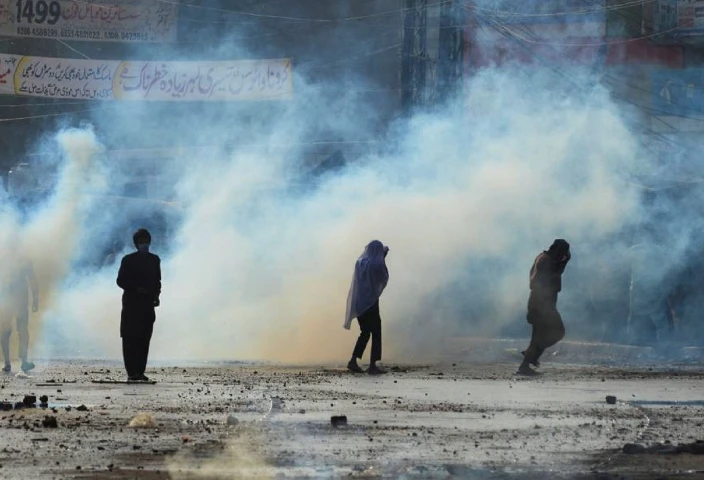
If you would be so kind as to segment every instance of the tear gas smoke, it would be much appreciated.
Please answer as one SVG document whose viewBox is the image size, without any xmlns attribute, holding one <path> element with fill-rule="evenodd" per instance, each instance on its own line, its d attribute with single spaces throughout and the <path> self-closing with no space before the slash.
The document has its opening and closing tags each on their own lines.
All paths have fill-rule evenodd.
<svg viewBox="0 0 704 480">
<path fill-rule="evenodd" d="M 154 251 L 162 256 L 163 292 L 152 343 L 152 358 L 187 359 L 245 358 L 302 362 L 346 359 L 355 337 L 341 327 L 354 262 L 368 241 L 377 238 L 389 245 L 390 283 L 381 301 L 386 359 L 412 358 L 441 351 L 446 336 L 528 334 L 524 316 L 528 290 L 528 271 L 535 256 L 557 236 L 571 242 L 574 256 L 566 271 L 559 305 L 570 336 L 622 340 L 607 324 L 623 323 L 628 310 L 629 247 L 646 240 L 666 246 L 674 255 L 661 269 L 677 269 L 684 252 L 691 252 L 693 206 L 680 219 L 670 216 L 676 203 L 659 199 L 656 208 L 642 204 L 642 189 L 630 183 L 632 172 L 656 168 L 626 112 L 600 83 L 599 69 L 570 66 L 570 79 L 550 68 L 490 67 L 475 75 L 450 106 L 414 115 L 396 123 L 387 133 L 374 136 L 384 147 L 366 151 L 345 168 L 302 186 L 301 175 L 307 168 L 305 144 L 324 133 L 326 138 L 356 139 L 378 128 L 375 106 L 338 86 L 368 87 L 358 75 L 338 85 L 309 81 L 315 72 L 303 66 L 297 71 L 295 100 L 258 106 L 219 104 L 211 109 L 184 103 L 168 128 L 150 129 L 153 145 L 181 145 L 207 138 L 207 153 L 186 149 L 159 172 L 177 186 L 165 185 L 162 198 L 174 198 L 184 214 L 168 245 L 156 235 Z M 44 351 L 119 357 L 120 290 L 115 286 L 116 263 L 97 270 L 67 270 L 71 258 L 119 228 L 126 239 L 142 224 L 116 207 L 93 202 L 90 216 L 77 215 L 69 194 L 58 195 L 32 218 L 30 254 L 37 257 L 44 283 L 61 285 L 47 314 Z M 136 125 L 163 125 L 162 106 L 115 105 L 109 117 L 94 117 L 99 139 L 88 132 L 69 132 L 84 139 L 66 152 L 68 165 L 79 165 L 97 151 L 100 140 L 113 144 L 144 134 Z M 486 1 L 481 7 L 499 9 L 500 3 Z M 642 228 L 647 221 L 658 222 L 658 228 Z"/>
<path fill-rule="evenodd" d="M 152 347 L 154 356 L 172 358 L 259 358 L 287 361 L 319 361 L 346 358 L 354 337 L 340 327 L 354 262 L 367 242 L 377 237 L 392 247 L 388 259 L 391 280 L 381 303 L 387 358 L 442 349 L 442 338 L 450 334 L 498 334 L 509 324 L 521 324 L 527 293 L 527 272 L 535 255 L 558 236 L 573 242 L 574 256 L 565 280 L 566 295 L 591 273 L 590 258 L 637 213 L 637 194 L 624 182 L 623 173 L 643 157 L 637 141 L 604 89 L 593 87 L 583 93 L 558 90 L 544 72 L 522 78 L 512 71 L 495 69 L 476 76 L 467 99 L 441 112 L 418 114 L 397 129 L 387 143 L 396 146 L 390 152 L 370 154 L 304 192 L 287 188 L 300 166 L 300 150 L 266 147 L 281 137 L 296 143 L 319 121 L 324 102 L 307 103 L 304 117 L 295 101 L 267 129 L 250 132 L 255 144 L 193 166 L 194 158 L 179 158 L 183 173 L 176 192 L 186 214 L 173 243 L 173 253 L 163 258 L 163 294 Z M 52 315 L 57 326 L 81 333 L 80 341 L 105 354 L 118 356 L 119 290 L 114 286 L 115 264 L 97 273 L 74 275 L 62 291 Z M 203 135 L 218 139 L 218 123 L 198 122 Z M 350 130 L 360 129 L 350 117 Z M 83 146 L 89 152 L 96 150 L 92 144 Z M 78 225 L 66 224 L 74 232 Z"/>
<path fill-rule="evenodd" d="M 262 480 L 268 480 L 276 477 L 271 466 L 261 452 L 265 439 L 260 430 L 251 426 L 240 426 L 224 444 L 224 448 L 213 453 L 205 459 L 201 458 L 193 458 L 188 454 L 182 451 L 168 459 L 168 465 L 169 475 L 175 480 L 204 479 L 233 480 L 243 478 Z"/>
<path fill-rule="evenodd" d="M 2 272 L 3 286 L 7 287 L 20 277 L 24 259 L 31 260 L 38 284 L 39 297 L 38 304 L 40 309 L 30 323 L 30 336 L 35 337 L 41 330 L 43 316 L 54 304 L 78 250 L 79 242 L 84 232 L 84 216 L 91 203 L 89 198 L 84 195 L 87 186 L 98 192 L 103 184 L 99 160 L 101 146 L 90 129 L 69 129 L 57 134 L 56 140 L 64 161 L 55 184 L 53 194 L 44 204 L 37 209 L 28 221 L 23 222 L 16 211 L 6 208 L 2 213 L 0 224 L 3 232 L 2 245 L 3 253 Z M 13 300 L 5 296 L 3 300 L 4 308 L 2 322 L 14 322 L 12 311 Z"/>
</svg>

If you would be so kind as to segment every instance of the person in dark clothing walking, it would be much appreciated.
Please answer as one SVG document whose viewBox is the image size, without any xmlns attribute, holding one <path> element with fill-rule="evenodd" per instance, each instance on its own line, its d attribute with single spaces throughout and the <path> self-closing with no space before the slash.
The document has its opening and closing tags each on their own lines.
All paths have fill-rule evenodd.
<svg viewBox="0 0 704 480">
<path fill-rule="evenodd" d="M 529 347 L 523 352 L 524 358 L 518 370 L 518 374 L 529 375 L 538 374 L 529 365 L 539 366 L 539 359 L 545 350 L 558 342 L 564 337 L 565 329 L 561 316 L 557 309 L 557 302 L 558 294 L 561 290 L 561 277 L 567 264 L 571 258 L 569 243 L 562 239 L 556 239 L 547 251 L 543 251 L 536 258 L 530 272 L 530 294 L 528 302 L 527 322 L 532 325 L 532 334 Z"/>
<path fill-rule="evenodd" d="M 155 308 L 160 305 L 161 282 L 160 257 L 149 252 L 151 241 L 151 234 L 145 229 L 139 229 L 132 238 L 138 251 L 124 256 L 121 262 L 117 279 L 117 285 L 123 289 L 120 331 L 122 342 L 125 367 L 130 381 L 149 381 L 145 374 L 151 337 L 155 320 Z"/>
<path fill-rule="evenodd" d="M 0 335 L 0 342 L 2 346 L 4 361 L 3 372 L 11 373 L 10 348 L 10 340 L 13 328 L 12 321 L 16 322 L 19 340 L 19 355 L 21 362 L 21 371 L 27 372 L 35 368 L 34 363 L 28 361 L 29 327 L 28 290 L 32 291 L 32 312 L 38 312 L 38 283 L 31 260 L 19 254 L 15 248 L 17 246 L 11 245 L 12 250 L 0 260 L 2 272 L 2 283 L 0 287 L 2 291 L 2 303 L 0 315 L 2 323 Z"/>
<path fill-rule="evenodd" d="M 362 255 L 358 258 L 348 296 L 346 317 L 344 328 L 350 330 L 352 319 L 357 318 L 360 326 L 361 332 L 354 349 L 352 357 L 348 364 L 348 369 L 356 373 L 364 373 L 356 359 L 361 359 L 371 336 L 372 344 L 370 363 L 368 373 L 373 375 L 387 373 L 376 364 L 381 360 L 382 347 L 381 330 L 381 321 L 379 309 L 379 299 L 389 280 L 389 274 L 385 261 L 389 248 L 384 246 L 380 241 L 374 240 L 367 245 Z"/>
</svg>

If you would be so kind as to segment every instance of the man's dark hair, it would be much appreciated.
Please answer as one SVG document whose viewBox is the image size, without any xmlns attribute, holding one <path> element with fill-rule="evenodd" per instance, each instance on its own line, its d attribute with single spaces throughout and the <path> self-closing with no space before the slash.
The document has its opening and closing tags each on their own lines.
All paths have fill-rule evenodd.
<svg viewBox="0 0 704 480">
<path fill-rule="evenodd" d="M 548 251 L 551 252 L 561 254 L 566 254 L 570 248 L 570 244 L 566 240 L 562 239 L 555 239 L 552 245 L 550 246 Z"/>
<path fill-rule="evenodd" d="M 133 236 L 133 240 L 135 247 L 139 244 L 141 240 L 147 243 L 151 244 L 151 236 L 148 230 L 143 228 L 138 229 Z"/>
</svg>

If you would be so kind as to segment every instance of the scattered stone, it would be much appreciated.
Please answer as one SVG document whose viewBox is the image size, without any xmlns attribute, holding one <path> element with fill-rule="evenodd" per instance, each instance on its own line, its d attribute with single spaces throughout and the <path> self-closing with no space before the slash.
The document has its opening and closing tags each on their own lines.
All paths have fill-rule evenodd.
<svg viewBox="0 0 704 480">
<path fill-rule="evenodd" d="M 48 396 L 44 395 L 42 395 L 39 399 L 42 404 L 47 404 L 49 399 Z"/>
<path fill-rule="evenodd" d="M 24 398 L 22 403 L 27 407 L 31 407 L 35 405 L 37 401 L 37 400 L 36 396 L 32 395 L 26 395 Z"/>
<path fill-rule="evenodd" d="M 19 410 L 25 408 L 25 404 L 22 402 L 16 402 L 14 405 L 14 409 Z"/>
<path fill-rule="evenodd" d="M 347 417 L 343 415 L 341 416 L 332 416 L 331 419 L 331 423 L 333 427 L 339 427 L 337 426 L 347 425 Z"/>
<path fill-rule="evenodd" d="M 0 410 L 5 411 L 7 411 L 12 410 L 13 406 L 12 403 L 8 402 L 0 402 Z"/>
<path fill-rule="evenodd" d="M 611 395 L 607 395 L 609 396 L 606 396 L 606 402 L 609 404 L 616 404 L 616 400 L 617 400 L 616 396 Z"/>
<path fill-rule="evenodd" d="M 58 423 L 56 417 L 52 416 L 45 416 L 42 422 L 43 427 L 46 428 L 58 428 Z"/>
<path fill-rule="evenodd" d="M 299 412 L 299 414 L 305 414 L 306 412 L 306 410 L 304 409 L 300 409 Z"/>
<path fill-rule="evenodd" d="M 88 407 L 83 404 L 76 408 L 77 411 L 88 411 Z"/>
<path fill-rule="evenodd" d="M 128 426 L 131 428 L 155 428 L 156 426 L 153 418 L 151 414 L 147 413 L 140 413 L 132 418 Z"/>
<path fill-rule="evenodd" d="M 226 422 L 228 426 L 235 426 L 239 424 L 239 420 L 234 415 L 230 414 L 229 416 L 228 414 L 227 420 Z"/>
</svg>

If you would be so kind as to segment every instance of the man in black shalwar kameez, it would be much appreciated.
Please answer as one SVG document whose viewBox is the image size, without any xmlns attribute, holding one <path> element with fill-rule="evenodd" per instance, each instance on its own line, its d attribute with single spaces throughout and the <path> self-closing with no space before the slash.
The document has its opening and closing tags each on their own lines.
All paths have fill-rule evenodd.
<svg viewBox="0 0 704 480">
<path fill-rule="evenodd" d="M 140 229 L 134 235 L 133 239 L 137 251 L 123 257 L 117 279 L 117 285 L 123 289 L 120 332 L 122 339 L 124 363 L 130 381 L 149 381 L 145 374 L 151 337 L 155 320 L 155 307 L 160 305 L 161 282 L 160 259 L 157 255 L 150 253 L 151 236 L 146 229 Z"/>
</svg>

